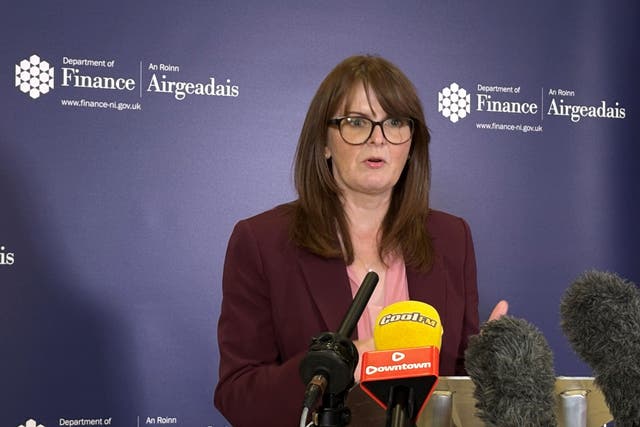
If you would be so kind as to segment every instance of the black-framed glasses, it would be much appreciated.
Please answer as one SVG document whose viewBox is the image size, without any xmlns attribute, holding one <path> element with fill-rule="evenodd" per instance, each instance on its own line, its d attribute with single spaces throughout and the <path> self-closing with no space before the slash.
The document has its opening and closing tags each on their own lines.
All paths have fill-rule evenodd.
<svg viewBox="0 0 640 427">
<path fill-rule="evenodd" d="M 327 124 L 338 126 L 340 134 L 345 142 L 352 145 L 360 145 L 366 143 L 371 136 L 375 127 L 379 125 L 385 138 L 389 143 L 397 145 L 403 144 L 411 140 L 414 128 L 414 121 L 410 118 L 390 118 L 376 122 L 364 117 L 350 116 L 329 119 Z"/>
</svg>

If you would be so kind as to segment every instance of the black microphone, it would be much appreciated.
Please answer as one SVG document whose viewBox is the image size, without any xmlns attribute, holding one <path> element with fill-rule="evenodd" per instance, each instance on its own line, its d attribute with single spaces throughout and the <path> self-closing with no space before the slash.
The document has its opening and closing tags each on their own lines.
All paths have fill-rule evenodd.
<svg viewBox="0 0 640 427">
<path fill-rule="evenodd" d="M 354 384 L 354 373 L 359 357 L 356 347 L 349 338 L 352 334 L 379 280 L 377 273 L 371 271 L 366 274 L 355 296 L 336 333 L 326 332 L 312 339 L 309 351 L 302 361 L 300 367 L 300 373 L 302 380 L 307 386 L 302 407 L 311 409 L 320 396 L 324 395 L 327 388 L 330 394 L 338 394 L 345 391 Z"/>
<path fill-rule="evenodd" d="M 560 303 L 561 326 L 573 349 L 593 370 L 596 384 L 600 388 L 617 427 L 640 427 L 640 292 L 635 285 L 612 273 L 589 271 L 582 274 L 566 291 Z"/>
<path fill-rule="evenodd" d="M 482 326 L 479 334 L 470 337 L 468 347 L 465 353 L 465 367 L 475 386 L 474 395 L 479 418 L 489 425 L 496 427 L 547 427 L 558 426 L 554 410 L 556 405 L 554 392 L 555 378 L 552 353 L 545 338 L 535 326 L 524 320 L 505 315 L 496 320 L 489 321 Z"/>
<path fill-rule="evenodd" d="M 378 274 L 373 271 L 369 271 L 365 276 L 353 300 L 351 305 L 343 319 L 341 324 L 338 329 L 337 334 L 346 337 L 350 337 L 353 333 L 362 314 L 372 295 L 379 280 Z"/>
</svg>

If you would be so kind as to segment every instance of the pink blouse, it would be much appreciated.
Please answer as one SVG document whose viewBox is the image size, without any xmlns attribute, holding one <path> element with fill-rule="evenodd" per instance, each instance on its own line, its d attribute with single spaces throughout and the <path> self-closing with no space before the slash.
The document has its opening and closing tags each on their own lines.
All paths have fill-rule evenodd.
<svg viewBox="0 0 640 427">
<path fill-rule="evenodd" d="M 408 290 L 408 285 L 404 261 L 401 257 L 397 256 L 387 260 L 388 268 L 385 275 L 385 279 L 384 283 L 379 282 L 357 325 L 358 337 L 359 340 L 366 339 L 372 337 L 376 320 L 381 310 L 385 307 L 393 303 L 401 301 L 405 301 L 409 299 Z M 355 296 L 364 277 L 358 277 L 354 269 L 351 264 L 347 269 L 352 295 Z"/>
</svg>

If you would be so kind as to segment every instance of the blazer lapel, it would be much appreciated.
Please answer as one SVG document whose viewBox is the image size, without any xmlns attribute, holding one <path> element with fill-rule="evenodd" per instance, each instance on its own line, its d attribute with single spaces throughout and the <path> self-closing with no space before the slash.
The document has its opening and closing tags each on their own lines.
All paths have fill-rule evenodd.
<svg viewBox="0 0 640 427">
<path fill-rule="evenodd" d="M 442 259 L 436 255 L 433 265 L 430 271 L 426 273 L 420 272 L 407 267 L 407 277 L 409 292 L 409 299 L 414 300 L 423 301 L 433 306 L 438 312 L 441 319 L 446 319 L 447 309 L 446 303 L 447 301 L 447 288 L 448 276 Z"/>
<path fill-rule="evenodd" d="M 344 261 L 338 258 L 326 259 L 302 250 L 300 250 L 298 260 L 308 290 L 326 327 L 326 331 L 335 332 L 339 327 L 353 299 Z M 406 269 L 409 292 L 409 298 L 413 300 L 424 301 L 436 308 L 441 318 L 445 320 L 447 312 L 447 289 L 448 275 L 442 259 L 436 255 L 432 268 L 428 273 L 419 272 L 409 267 Z"/>
<path fill-rule="evenodd" d="M 307 287 L 312 298 L 315 303 L 328 331 L 333 332 L 337 331 L 353 299 L 351 293 L 349 281 L 344 261 L 338 258 L 326 259 L 304 251 L 300 251 L 299 262 Z"/>
</svg>

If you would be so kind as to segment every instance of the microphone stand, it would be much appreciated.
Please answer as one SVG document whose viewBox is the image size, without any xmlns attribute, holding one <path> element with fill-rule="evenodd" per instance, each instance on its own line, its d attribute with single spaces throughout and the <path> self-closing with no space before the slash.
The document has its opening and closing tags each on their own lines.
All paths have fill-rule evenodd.
<svg viewBox="0 0 640 427">
<path fill-rule="evenodd" d="M 315 424 L 319 427 L 340 427 L 347 426 L 351 420 L 351 411 L 345 404 L 348 392 L 347 390 L 336 394 L 332 393 L 328 393 L 324 395 L 322 405 L 317 412 L 317 419 Z"/>
<path fill-rule="evenodd" d="M 391 388 L 387 410 L 386 427 L 415 427 L 415 423 L 411 422 L 411 419 L 413 412 L 414 393 L 413 388 L 408 388 L 405 386 L 395 386 Z"/>
</svg>

